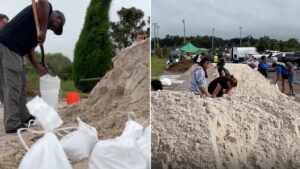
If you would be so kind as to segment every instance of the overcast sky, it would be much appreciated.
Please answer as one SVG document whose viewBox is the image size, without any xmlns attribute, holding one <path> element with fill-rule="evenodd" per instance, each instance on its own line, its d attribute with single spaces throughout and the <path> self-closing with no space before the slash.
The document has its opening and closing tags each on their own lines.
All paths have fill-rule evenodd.
<svg viewBox="0 0 300 169">
<path fill-rule="evenodd" d="M 239 27 L 242 26 L 242 36 L 246 36 L 250 35 L 256 37 L 267 35 L 273 38 L 284 40 L 293 37 L 300 39 L 300 24 L 299 20 L 300 16 L 300 0 L 183 0 L 152 0 L 152 22 L 158 23 L 159 27 L 159 37 L 165 37 L 166 34 L 173 35 L 179 35 L 183 36 L 183 25 L 182 20 L 185 19 L 186 27 L 186 36 L 197 35 L 212 35 L 212 28 L 215 28 L 215 36 L 228 39 L 229 38 L 239 37 Z M 153 35 L 153 30 L 151 32 Z"/>
<path fill-rule="evenodd" d="M 52 31 L 48 31 L 46 41 L 44 45 L 46 54 L 48 52 L 55 53 L 60 52 L 67 56 L 73 61 L 74 48 L 77 41 L 84 22 L 86 11 L 89 4 L 91 0 L 48 0 L 52 3 L 54 11 L 56 9 L 60 10 L 64 13 L 66 18 L 66 22 L 63 35 L 59 36 L 53 35 Z M 121 9 L 121 7 L 135 7 L 143 10 L 146 17 L 150 15 L 150 0 L 112 0 L 110 12 L 110 20 L 114 21 L 118 20 L 117 11 Z M 0 0 L 0 13 L 5 13 L 10 18 L 12 18 L 25 7 L 31 4 L 31 1 L 27 0 Z M 39 48 L 36 49 L 39 50 Z"/>
</svg>

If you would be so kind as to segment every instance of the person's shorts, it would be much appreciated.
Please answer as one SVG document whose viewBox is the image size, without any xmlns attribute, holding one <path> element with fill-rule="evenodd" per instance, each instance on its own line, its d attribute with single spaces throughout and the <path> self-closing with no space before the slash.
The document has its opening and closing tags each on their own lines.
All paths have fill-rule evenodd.
<svg viewBox="0 0 300 169">
<path fill-rule="evenodd" d="M 289 84 L 293 84 L 295 80 L 295 76 L 294 75 L 290 75 L 288 78 L 288 82 Z"/>
<path fill-rule="evenodd" d="M 288 79 L 289 77 L 289 75 L 282 75 L 283 80 L 284 79 Z"/>
</svg>

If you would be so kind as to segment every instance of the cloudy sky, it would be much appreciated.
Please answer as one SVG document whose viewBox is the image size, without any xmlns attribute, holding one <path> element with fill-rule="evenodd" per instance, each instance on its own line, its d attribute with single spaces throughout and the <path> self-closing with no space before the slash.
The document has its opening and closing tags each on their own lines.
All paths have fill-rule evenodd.
<svg viewBox="0 0 300 169">
<path fill-rule="evenodd" d="M 172 35 L 179 35 L 183 36 L 183 25 L 182 20 L 185 19 L 186 25 L 186 36 L 197 35 L 212 35 L 212 28 L 215 28 L 215 36 L 225 38 L 239 37 L 239 27 L 242 26 L 242 36 L 246 36 L 250 35 L 257 38 L 265 35 L 282 40 L 286 40 L 289 38 L 294 37 L 300 40 L 300 24 L 299 20 L 300 16 L 300 0 L 183 0 L 152 0 L 152 22 L 158 23 L 159 27 L 159 37 L 163 37 L 167 34 Z"/>
<path fill-rule="evenodd" d="M 83 26 L 85 16 L 87 8 L 91 0 L 48 0 L 53 4 L 53 9 L 57 9 L 62 11 L 65 15 L 66 19 L 66 23 L 64 28 L 64 32 L 62 36 L 55 36 L 52 31 L 48 31 L 47 35 L 47 39 L 44 45 L 46 54 L 48 52 L 54 53 L 55 52 L 60 52 L 67 56 L 73 61 L 73 56 L 74 48 L 79 36 L 81 30 Z M 150 15 L 150 0 L 112 0 L 110 12 L 110 20 L 113 21 L 119 20 L 116 12 L 122 8 L 120 7 L 126 7 L 126 8 L 134 6 L 135 7 L 143 10 L 146 17 Z M 5 13 L 11 18 L 12 18 L 25 7 L 31 4 L 31 1 L 27 0 L 0 0 L 0 13 Z"/>
</svg>

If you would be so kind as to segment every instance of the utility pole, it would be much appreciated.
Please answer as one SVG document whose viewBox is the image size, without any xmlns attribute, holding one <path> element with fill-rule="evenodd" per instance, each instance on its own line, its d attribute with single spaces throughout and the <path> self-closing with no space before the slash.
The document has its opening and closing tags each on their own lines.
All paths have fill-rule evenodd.
<svg viewBox="0 0 300 169">
<path fill-rule="evenodd" d="M 159 39 L 159 30 L 160 26 L 157 24 L 156 25 L 156 29 L 157 37 L 156 35 L 157 39 L 156 37 L 157 42 L 156 43 L 159 48 L 159 41 L 158 43 Z"/>
<path fill-rule="evenodd" d="M 153 27 L 154 27 L 153 31 L 155 32 L 153 34 L 154 38 L 153 36 L 154 50 L 154 54 L 156 51 L 156 27 L 157 23 L 153 23 Z"/>
<path fill-rule="evenodd" d="M 214 52 L 214 34 L 215 28 L 212 28 L 212 49 Z"/>
<path fill-rule="evenodd" d="M 248 42 L 250 47 L 251 45 L 250 39 L 251 35 L 249 33 L 248 38 Z"/>
<path fill-rule="evenodd" d="M 184 37 L 184 45 L 186 43 L 185 38 L 185 20 L 183 19 L 182 21 L 183 25 Z"/>
<path fill-rule="evenodd" d="M 242 34 L 242 27 L 241 26 L 239 27 L 240 31 L 240 48 L 242 44 L 241 38 Z"/>
</svg>

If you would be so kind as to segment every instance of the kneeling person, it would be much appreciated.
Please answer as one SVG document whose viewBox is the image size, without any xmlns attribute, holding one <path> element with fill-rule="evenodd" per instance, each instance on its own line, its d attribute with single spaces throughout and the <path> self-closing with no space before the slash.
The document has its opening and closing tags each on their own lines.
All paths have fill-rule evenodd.
<svg viewBox="0 0 300 169">
<path fill-rule="evenodd" d="M 231 92 L 232 88 L 237 86 L 237 79 L 232 75 L 228 76 L 222 76 L 215 79 L 210 83 L 208 87 L 208 91 L 212 96 L 213 97 L 222 97 L 223 93 L 224 95 L 223 91 L 225 88 L 225 94 L 229 94 Z"/>
</svg>

